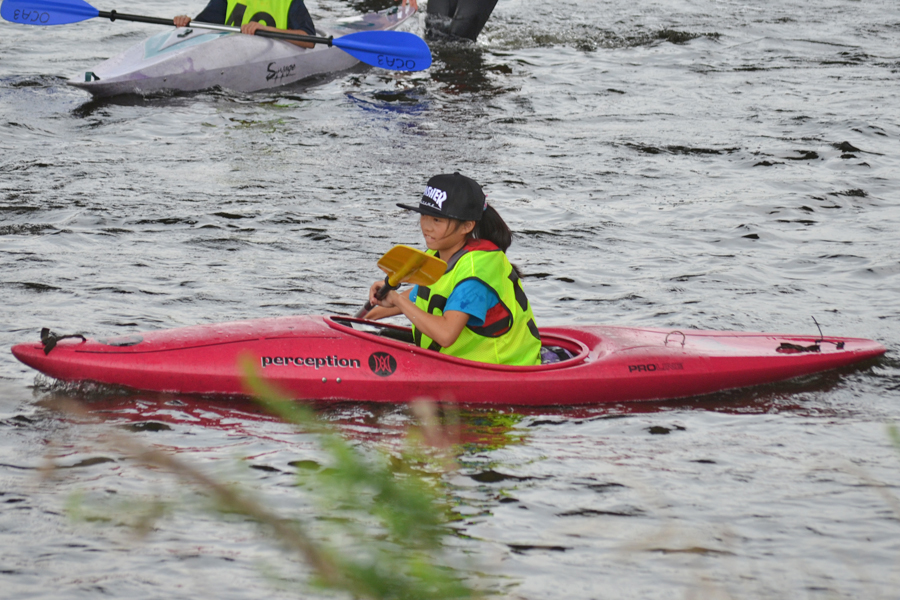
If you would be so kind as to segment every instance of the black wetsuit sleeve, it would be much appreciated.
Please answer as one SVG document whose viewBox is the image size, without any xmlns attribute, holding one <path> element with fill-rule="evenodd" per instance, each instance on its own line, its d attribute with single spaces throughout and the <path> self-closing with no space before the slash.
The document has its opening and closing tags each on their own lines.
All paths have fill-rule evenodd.
<svg viewBox="0 0 900 600">
<path fill-rule="evenodd" d="M 226 19 L 227 4 L 227 0 L 210 0 L 207 6 L 195 17 L 194 21 L 218 24 L 224 24 Z"/>
<path fill-rule="evenodd" d="M 294 0 L 291 5 L 288 15 L 288 28 L 294 30 L 302 30 L 314 36 L 316 32 L 313 21 L 305 5 L 303 0 Z"/>
</svg>

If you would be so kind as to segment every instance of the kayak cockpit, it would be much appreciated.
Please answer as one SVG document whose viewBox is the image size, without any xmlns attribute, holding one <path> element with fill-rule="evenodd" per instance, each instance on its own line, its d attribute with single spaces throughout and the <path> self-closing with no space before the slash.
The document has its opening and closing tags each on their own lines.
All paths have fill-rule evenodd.
<svg viewBox="0 0 900 600">
<path fill-rule="evenodd" d="M 570 337 L 557 334 L 546 334 L 542 332 L 541 336 L 542 346 L 541 354 L 542 358 L 541 366 L 556 365 L 569 367 L 582 362 L 587 358 L 590 350 L 585 344 L 578 340 Z M 330 323 L 337 326 L 350 329 L 354 333 L 358 332 L 404 343 L 424 352 L 433 352 L 432 350 L 420 349 L 415 344 L 411 328 L 402 326 L 353 318 L 336 316 L 325 319 Z M 461 360 L 448 356 L 444 357 L 448 359 Z"/>
<path fill-rule="evenodd" d="M 414 340 L 411 328 L 384 323 L 345 317 L 330 317 L 328 320 L 356 331 L 367 333 L 381 337 L 395 340 L 409 344 L 414 344 Z"/>
</svg>

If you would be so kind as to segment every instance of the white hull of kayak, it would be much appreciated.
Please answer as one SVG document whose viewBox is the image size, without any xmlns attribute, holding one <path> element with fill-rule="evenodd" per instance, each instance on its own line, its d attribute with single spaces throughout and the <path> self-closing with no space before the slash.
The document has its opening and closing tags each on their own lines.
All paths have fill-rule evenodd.
<svg viewBox="0 0 900 600">
<path fill-rule="evenodd" d="M 85 90 L 98 97 L 126 94 L 151 94 L 169 91 L 182 92 L 198 91 L 215 87 L 242 92 L 258 91 L 287 85 L 311 76 L 344 70 L 355 66 L 359 61 L 339 48 L 322 44 L 307 49 L 279 40 L 236 33 L 223 33 L 187 27 L 160 33 L 103 62 L 84 74 L 68 80 L 68 84 Z M 416 13 L 411 7 L 399 7 L 335 21 L 316 31 L 318 35 L 339 37 L 360 31 L 393 30 Z"/>
</svg>

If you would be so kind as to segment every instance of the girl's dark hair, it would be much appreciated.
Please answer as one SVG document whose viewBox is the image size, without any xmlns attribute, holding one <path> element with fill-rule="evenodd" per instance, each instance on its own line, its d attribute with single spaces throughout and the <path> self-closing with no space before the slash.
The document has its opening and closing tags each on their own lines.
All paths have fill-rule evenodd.
<svg viewBox="0 0 900 600">
<path fill-rule="evenodd" d="M 505 252 L 512 243 L 512 232 L 497 211 L 489 204 L 484 211 L 481 219 L 477 221 L 472 233 L 472 238 L 487 240 L 493 243 Z"/>
<path fill-rule="evenodd" d="M 489 241 L 493 243 L 505 253 L 511 244 L 513 235 L 508 226 L 496 210 L 491 205 L 487 205 L 480 220 L 475 222 L 476 224 L 470 236 L 476 239 L 481 239 Z M 524 275 L 517 266 L 512 263 L 512 268 L 520 279 Z"/>
</svg>

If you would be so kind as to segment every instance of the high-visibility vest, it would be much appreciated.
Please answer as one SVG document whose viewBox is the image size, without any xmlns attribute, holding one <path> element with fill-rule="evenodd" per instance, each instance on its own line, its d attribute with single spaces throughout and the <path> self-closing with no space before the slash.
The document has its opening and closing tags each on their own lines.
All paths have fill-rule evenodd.
<svg viewBox="0 0 900 600">
<path fill-rule="evenodd" d="M 419 346 L 432 349 L 456 357 L 487 363 L 511 365 L 540 365 L 540 336 L 528 301 L 519 278 L 503 251 L 487 240 L 472 240 L 451 259 L 446 272 L 434 285 L 418 287 L 416 306 L 431 314 L 441 315 L 448 298 L 457 285 L 467 280 L 476 279 L 491 288 L 501 301 L 487 313 L 483 326 L 465 326 L 457 340 L 451 346 L 443 348 L 413 326 L 414 339 Z M 437 252 L 428 250 L 433 256 Z"/>
<path fill-rule="evenodd" d="M 288 29 L 288 14 L 293 0 L 227 0 L 226 25 L 239 27 L 244 24 L 253 21 L 280 29 Z"/>
</svg>

